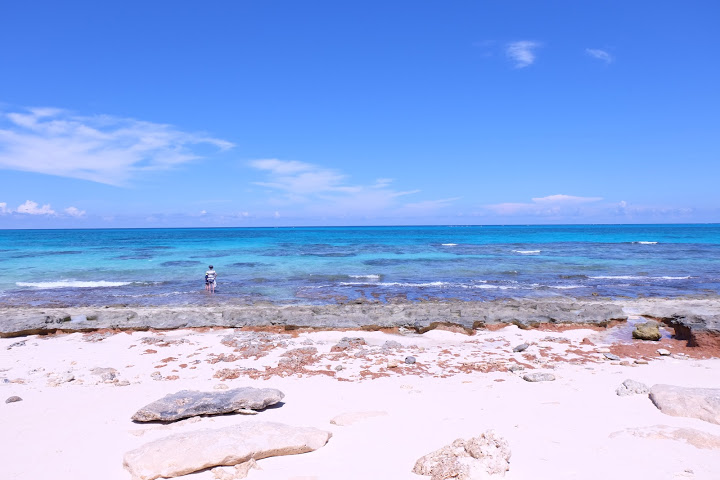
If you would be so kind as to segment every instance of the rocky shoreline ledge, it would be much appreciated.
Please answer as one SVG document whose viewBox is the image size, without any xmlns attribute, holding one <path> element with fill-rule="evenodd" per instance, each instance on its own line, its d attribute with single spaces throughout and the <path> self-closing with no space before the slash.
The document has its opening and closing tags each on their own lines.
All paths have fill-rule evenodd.
<svg viewBox="0 0 720 480">
<path fill-rule="evenodd" d="M 181 328 L 238 327 L 297 329 L 359 329 L 363 330 L 406 329 L 421 333 L 440 327 L 460 329 L 470 333 L 479 328 L 497 328 L 507 325 L 516 325 L 523 329 L 549 326 L 568 327 L 576 326 L 607 327 L 627 320 L 629 315 L 640 316 L 659 321 L 674 329 L 676 339 L 687 340 L 689 346 L 720 347 L 720 298 L 708 298 L 598 300 L 562 299 L 519 299 L 478 302 L 451 301 L 447 302 L 359 303 L 320 305 L 279 305 L 265 304 L 200 307 L 196 306 L 160 307 L 82 307 L 62 308 L 0 307 L 0 337 L 13 337 L 40 334 L 86 332 L 106 329 L 121 330 L 172 330 Z"/>
</svg>

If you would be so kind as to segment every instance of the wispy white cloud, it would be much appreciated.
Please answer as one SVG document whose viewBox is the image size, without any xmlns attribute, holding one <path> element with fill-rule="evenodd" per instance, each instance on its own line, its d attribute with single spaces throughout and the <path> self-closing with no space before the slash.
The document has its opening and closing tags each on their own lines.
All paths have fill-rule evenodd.
<svg viewBox="0 0 720 480">
<path fill-rule="evenodd" d="M 575 213 L 581 213 L 580 205 L 601 201 L 602 197 L 584 197 L 558 194 L 544 197 L 532 198 L 532 202 L 524 203 L 504 203 L 489 205 L 483 207 L 496 215 L 511 216 L 519 215 L 544 216 L 571 215 Z"/>
<path fill-rule="evenodd" d="M 593 49 L 587 48 L 585 51 L 587 55 L 597 59 L 603 61 L 607 64 L 614 62 L 614 57 L 607 52 L 603 50 L 599 49 Z"/>
<path fill-rule="evenodd" d="M 533 198 L 532 197 L 532 201 L 538 204 L 573 204 L 595 202 L 602 200 L 602 197 L 583 197 L 566 195 L 560 194 L 543 197 Z"/>
<path fill-rule="evenodd" d="M 541 43 L 533 41 L 517 41 L 506 44 L 505 54 L 515 63 L 515 68 L 524 68 L 534 63 L 536 59 L 534 51 L 541 46 Z"/>
<path fill-rule="evenodd" d="M 444 208 L 448 207 L 458 201 L 462 197 L 452 197 L 443 199 L 420 201 L 421 202 L 408 203 L 403 206 L 405 209 L 418 210 L 422 212 L 427 213 Z"/>
<path fill-rule="evenodd" d="M 634 205 L 624 200 L 615 204 L 613 214 L 619 217 L 625 217 L 626 219 L 647 218 L 655 218 L 664 219 L 671 218 L 675 219 L 685 217 L 694 213 L 695 209 L 686 207 L 664 207 L 654 206 Z"/>
<path fill-rule="evenodd" d="M 135 176 L 143 172 L 167 170 L 201 158 L 196 151 L 204 145 L 225 151 L 233 146 L 230 142 L 195 133 L 185 132 L 169 125 L 103 115 L 89 117 L 76 115 L 63 110 L 50 108 L 32 108 L 22 111 L 0 112 L 0 168 L 75 178 L 113 185 L 123 185 Z"/>
<path fill-rule="evenodd" d="M 78 209 L 77 207 L 71 206 L 64 209 L 60 212 L 53 209 L 50 204 L 45 204 L 41 205 L 33 200 L 26 200 L 26 201 L 13 210 L 13 209 L 8 206 L 7 202 L 0 202 L 0 215 L 19 215 L 23 216 L 28 215 L 37 216 L 82 218 L 86 216 L 86 211 Z"/>
<path fill-rule="evenodd" d="M 26 202 L 18 206 L 16 210 L 17 213 L 32 215 L 48 215 L 52 216 L 56 215 L 56 213 L 49 204 L 46 204 L 41 206 L 36 202 L 28 200 Z"/>
<path fill-rule="evenodd" d="M 65 214 L 71 217 L 75 217 L 78 218 L 83 217 L 86 215 L 86 211 L 82 210 L 79 209 L 73 206 L 64 209 Z"/>
<path fill-rule="evenodd" d="M 392 180 L 387 178 L 378 178 L 373 184 L 362 185 L 349 182 L 349 176 L 337 170 L 303 162 L 272 159 L 250 161 L 250 166 L 265 173 L 268 178 L 264 181 L 258 181 L 253 183 L 278 194 L 271 199 L 271 203 L 296 208 L 302 207 L 305 213 L 320 215 L 335 215 L 348 213 L 361 214 L 376 213 L 380 210 L 396 206 L 398 197 L 417 193 L 419 190 L 401 191 L 391 188 Z"/>
</svg>

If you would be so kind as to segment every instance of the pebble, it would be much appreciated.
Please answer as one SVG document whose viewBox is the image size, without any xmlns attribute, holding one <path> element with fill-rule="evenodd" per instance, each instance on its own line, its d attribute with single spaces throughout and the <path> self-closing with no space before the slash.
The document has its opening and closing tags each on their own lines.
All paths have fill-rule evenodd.
<svg viewBox="0 0 720 480">
<path fill-rule="evenodd" d="M 649 362 L 647 360 L 641 359 L 637 359 L 633 362 L 636 364 L 641 365 L 647 365 Z"/>
<path fill-rule="evenodd" d="M 392 359 L 387 361 L 387 368 L 395 368 L 399 366 L 400 364 L 400 362 L 396 359 Z"/>
<path fill-rule="evenodd" d="M 5 402 L 6 404 L 18 402 L 23 400 L 21 397 L 17 396 L 10 396 L 12 397 L 8 397 Z"/>
<path fill-rule="evenodd" d="M 517 353 L 526 350 L 529 346 L 529 344 L 525 343 L 523 343 L 513 348 L 513 352 Z"/>
<path fill-rule="evenodd" d="M 405 363 L 408 364 L 412 364 L 416 363 L 416 358 L 413 356 L 409 356 L 405 358 Z"/>
<path fill-rule="evenodd" d="M 665 349 L 658 349 L 657 352 L 659 355 L 664 356 L 668 356 L 672 353 L 671 352 Z"/>
<path fill-rule="evenodd" d="M 610 353 L 604 353 L 605 358 L 615 361 L 620 360 L 620 357 L 614 354 Z"/>
<path fill-rule="evenodd" d="M 338 365 L 335 367 L 335 371 L 339 371 L 343 370 L 343 366 L 342 365 Z"/>
</svg>

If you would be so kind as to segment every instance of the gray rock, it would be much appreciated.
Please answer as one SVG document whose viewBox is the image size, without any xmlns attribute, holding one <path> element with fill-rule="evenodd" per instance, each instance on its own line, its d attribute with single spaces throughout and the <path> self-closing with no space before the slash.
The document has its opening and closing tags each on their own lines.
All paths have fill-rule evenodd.
<svg viewBox="0 0 720 480">
<path fill-rule="evenodd" d="M 100 376 L 101 381 L 111 383 L 116 379 L 118 373 L 116 369 L 107 367 L 106 368 L 96 367 L 91 370 L 91 374 Z"/>
<path fill-rule="evenodd" d="M 338 343 L 331 348 L 331 352 L 338 352 L 356 348 L 366 345 L 366 343 L 364 339 L 360 337 L 343 337 Z"/>
<path fill-rule="evenodd" d="M 484 478 L 490 478 L 495 475 L 504 476 L 509 467 L 511 452 L 507 441 L 490 430 L 476 437 L 467 440 L 457 439 L 451 444 L 418 459 L 414 465 L 413 472 L 419 475 L 430 475 L 433 480 L 453 479 L 458 480 L 470 480 Z"/>
<path fill-rule="evenodd" d="M 339 371 L 343 370 L 343 366 L 342 365 L 338 365 L 335 367 L 335 371 Z"/>
<path fill-rule="evenodd" d="M 605 358 L 606 358 L 609 360 L 616 361 L 620 360 L 620 357 L 614 354 L 610 353 L 604 353 Z"/>
<path fill-rule="evenodd" d="M 671 355 L 671 352 L 669 350 L 665 349 L 659 349 L 658 348 L 657 353 L 662 356 L 667 356 Z"/>
<path fill-rule="evenodd" d="M 254 410 L 260 410 L 280 402 L 284 396 L 282 392 L 276 389 L 265 388 L 261 389 L 250 387 L 245 387 L 219 392 L 205 392 L 184 390 L 164 397 L 143 407 L 132 416 L 132 420 L 140 422 L 157 421 L 172 421 L 193 416 L 231 413 L 249 409 Z"/>
<path fill-rule="evenodd" d="M 470 332 L 490 324 L 515 324 L 524 329 L 543 324 L 588 324 L 604 326 L 613 320 L 626 320 L 622 306 L 595 300 L 552 299 L 518 299 L 483 302 L 402 302 L 387 304 L 381 303 L 316 305 L 239 305 L 195 308 L 149 307 L 130 309 L 123 307 L 95 308 L 0 308 L 0 337 L 9 337 L 58 332 L 87 332 L 106 329 L 145 330 L 149 328 L 164 330 L 183 328 L 222 326 L 229 327 L 286 325 L 301 328 L 393 328 L 413 330 L 420 333 L 445 325 L 458 326 Z M 354 339 L 345 339 L 347 343 L 348 348 Z M 260 332 L 249 332 L 256 336 Z"/>
<path fill-rule="evenodd" d="M 416 358 L 413 356 L 407 356 L 404 361 L 405 361 L 406 364 L 415 364 L 416 362 Z"/>
<path fill-rule="evenodd" d="M 649 396 L 651 400 L 661 412 L 674 416 L 695 418 L 720 425 L 720 388 L 690 388 L 661 384 L 657 384 L 651 388 Z"/>
<path fill-rule="evenodd" d="M 522 378 L 526 381 L 531 382 L 535 382 L 554 381 L 555 377 L 553 374 L 536 372 L 537 373 L 529 373 L 525 374 Z"/>
<path fill-rule="evenodd" d="M 270 422 L 247 422 L 242 424 L 218 429 L 208 429 L 172 435 L 146 444 L 125 454 L 122 465 L 131 473 L 133 480 L 153 480 L 160 477 L 175 477 L 218 466 L 230 466 L 239 464 L 253 459 L 257 460 L 272 456 L 299 454 L 313 451 L 325 445 L 332 435 L 328 432 L 309 427 L 296 427 Z"/>
<path fill-rule="evenodd" d="M 17 396 L 11 396 L 7 398 L 5 402 L 7 404 L 12 403 L 19 402 L 23 400 L 21 397 Z"/>
<path fill-rule="evenodd" d="M 526 368 L 522 365 L 516 364 L 512 364 L 508 367 L 508 371 L 512 372 L 521 371 L 525 369 Z"/>
<path fill-rule="evenodd" d="M 638 394 L 646 394 L 649 392 L 649 388 L 645 384 L 635 381 L 631 379 L 626 379 L 616 390 L 616 394 L 619 396 L 626 396 Z"/>
<path fill-rule="evenodd" d="M 522 352 L 528 348 L 530 344 L 524 343 L 513 348 L 513 352 L 518 353 L 518 352 Z"/>
<path fill-rule="evenodd" d="M 659 341 L 661 338 L 661 334 L 659 330 L 659 323 L 652 321 L 636 325 L 632 333 L 632 337 L 636 339 L 654 341 Z"/>
<path fill-rule="evenodd" d="M 396 341 L 392 340 L 388 340 L 383 344 L 381 348 L 384 350 L 388 350 L 399 349 L 403 348 L 402 344 Z"/>
</svg>

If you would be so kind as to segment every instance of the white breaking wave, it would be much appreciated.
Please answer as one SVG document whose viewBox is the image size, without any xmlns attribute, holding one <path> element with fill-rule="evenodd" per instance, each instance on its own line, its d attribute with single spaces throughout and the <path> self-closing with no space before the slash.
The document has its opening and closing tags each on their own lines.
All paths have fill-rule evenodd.
<svg viewBox="0 0 720 480">
<path fill-rule="evenodd" d="M 117 287 L 131 284 L 133 282 L 92 281 L 86 281 L 60 280 L 62 281 L 46 282 L 16 282 L 16 285 L 20 287 L 30 287 L 46 289 L 61 288 L 86 288 L 109 287 Z"/>
<path fill-rule="evenodd" d="M 439 282 L 414 283 L 394 282 L 381 282 L 375 283 L 372 285 L 381 286 L 391 286 L 414 287 L 434 287 L 447 286 L 452 285 L 447 282 L 443 282 L 437 281 Z M 357 285 L 367 285 L 366 283 L 350 282 L 341 282 L 340 285 L 348 286 Z"/>
<path fill-rule="evenodd" d="M 655 241 L 634 241 L 633 244 L 637 244 L 648 245 L 656 244 L 659 242 Z"/>
<path fill-rule="evenodd" d="M 642 276 L 638 276 L 626 275 L 624 276 L 591 276 L 588 278 L 595 279 L 610 279 L 627 280 L 642 279 L 646 279 L 650 277 Z"/>
<path fill-rule="evenodd" d="M 380 279 L 380 275 L 372 274 L 368 274 L 370 275 L 349 275 L 350 278 L 363 279 L 363 278 L 367 279 L 378 280 Z"/>
<path fill-rule="evenodd" d="M 607 279 L 630 280 L 641 280 L 645 279 L 656 280 L 683 280 L 693 278 L 690 276 L 661 276 L 657 277 L 641 276 L 634 276 L 631 275 L 627 276 L 592 276 L 588 278 L 595 279 Z"/>
<path fill-rule="evenodd" d="M 542 251 L 540 250 L 513 250 L 514 254 L 515 253 L 526 255 L 531 255 L 538 254 Z"/>
<path fill-rule="evenodd" d="M 444 246 L 457 246 L 457 244 L 455 243 L 444 243 L 440 245 Z"/>
<path fill-rule="evenodd" d="M 579 285 L 570 285 L 566 286 L 550 286 L 550 288 L 561 289 L 571 289 L 582 288 L 585 286 Z"/>
</svg>

